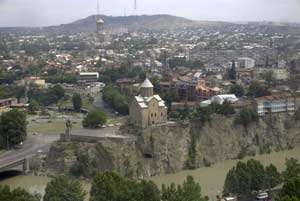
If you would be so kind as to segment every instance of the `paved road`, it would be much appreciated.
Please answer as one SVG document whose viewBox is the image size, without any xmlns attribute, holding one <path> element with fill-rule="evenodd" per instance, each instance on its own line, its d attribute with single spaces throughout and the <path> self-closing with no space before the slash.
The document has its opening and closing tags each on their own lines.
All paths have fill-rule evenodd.
<svg viewBox="0 0 300 201">
<path fill-rule="evenodd" d="M 1 154 L 0 155 L 0 168 L 5 165 L 16 161 L 21 160 L 27 157 L 29 157 L 35 154 L 40 150 L 44 152 L 46 152 L 50 147 L 53 142 L 58 140 L 60 136 L 52 135 L 48 135 L 50 136 L 45 135 L 43 135 L 38 136 L 28 136 L 27 140 L 24 142 L 22 148 L 8 151 Z"/>
</svg>

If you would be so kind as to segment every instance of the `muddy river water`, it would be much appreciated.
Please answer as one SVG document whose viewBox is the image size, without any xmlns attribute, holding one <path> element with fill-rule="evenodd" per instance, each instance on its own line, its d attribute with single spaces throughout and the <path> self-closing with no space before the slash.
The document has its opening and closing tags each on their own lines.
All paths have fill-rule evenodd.
<svg viewBox="0 0 300 201">
<path fill-rule="evenodd" d="M 225 178 L 227 173 L 239 160 L 229 160 L 214 165 L 210 167 L 197 169 L 192 171 L 183 171 L 178 173 L 158 176 L 149 179 L 153 180 L 160 187 L 163 183 L 168 184 L 173 182 L 178 184 L 183 182 L 187 175 L 193 176 L 197 182 L 199 182 L 202 188 L 202 194 L 210 196 L 210 200 L 215 200 L 216 195 L 221 193 Z M 0 180 L 0 184 L 5 184 L 9 185 L 13 188 L 20 187 L 24 188 L 33 193 L 33 192 L 43 194 L 45 187 L 47 183 L 50 179 L 46 177 L 33 176 L 27 175 L 14 175 Z M 293 157 L 300 160 L 300 147 L 299 149 L 287 150 L 289 151 L 274 152 L 270 154 L 258 155 L 251 158 L 261 161 L 264 165 L 268 165 L 272 163 L 277 167 L 279 171 L 284 170 L 285 166 L 285 159 Z M 90 186 L 87 182 L 83 182 L 85 189 L 88 190 Z M 248 157 L 243 160 L 249 159 Z"/>
</svg>

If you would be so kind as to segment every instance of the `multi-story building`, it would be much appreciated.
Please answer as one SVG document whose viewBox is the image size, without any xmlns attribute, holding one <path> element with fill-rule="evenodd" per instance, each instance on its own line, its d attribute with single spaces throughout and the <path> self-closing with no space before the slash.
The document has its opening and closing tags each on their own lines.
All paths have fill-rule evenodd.
<svg viewBox="0 0 300 201">
<path fill-rule="evenodd" d="M 267 96 L 258 98 L 256 98 L 256 102 L 257 112 L 259 116 L 265 116 L 266 114 L 279 113 L 284 113 L 282 112 L 290 113 L 294 113 L 295 111 L 295 100 L 292 96 L 284 95 L 275 95 L 271 96 Z"/>
<path fill-rule="evenodd" d="M 151 82 L 147 79 L 142 83 L 142 84 L 140 88 L 140 95 L 135 97 L 130 107 L 130 120 L 132 124 L 138 127 L 142 128 L 146 128 L 150 126 L 159 124 L 164 123 L 167 121 L 167 107 L 165 106 L 165 102 L 163 101 L 159 95 L 153 95 L 153 86 Z"/>
</svg>

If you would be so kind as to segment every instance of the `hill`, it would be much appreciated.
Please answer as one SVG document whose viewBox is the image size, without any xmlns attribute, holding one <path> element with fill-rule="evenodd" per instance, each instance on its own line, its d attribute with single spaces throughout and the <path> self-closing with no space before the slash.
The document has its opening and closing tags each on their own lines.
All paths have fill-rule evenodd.
<svg viewBox="0 0 300 201">
<path fill-rule="evenodd" d="M 178 29 L 186 27 L 196 27 L 200 25 L 200 22 L 191 20 L 185 18 L 168 15 L 152 15 L 130 16 L 116 16 L 118 17 L 101 15 L 100 17 L 104 20 L 105 24 L 105 29 L 116 30 L 123 28 L 130 30 L 139 30 L 143 29 L 160 30 L 171 30 Z M 69 32 L 88 31 L 95 31 L 96 27 L 95 23 L 97 16 L 94 15 L 68 24 L 63 24 L 59 26 L 53 26 L 47 28 L 57 31 Z"/>
</svg>

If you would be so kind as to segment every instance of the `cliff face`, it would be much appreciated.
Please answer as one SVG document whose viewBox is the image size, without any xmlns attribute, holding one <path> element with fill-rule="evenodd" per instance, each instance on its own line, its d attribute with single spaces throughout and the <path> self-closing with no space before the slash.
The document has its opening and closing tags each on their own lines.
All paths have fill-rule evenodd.
<svg viewBox="0 0 300 201">
<path fill-rule="evenodd" d="M 188 124 L 172 124 L 149 128 L 145 130 L 141 131 L 125 128 L 120 130 L 121 133 L 135 135 L 137 141 L 125 141 L 107 140 L 96 143 L 91 143 L 59 142 L 52 147 L 49 153 L 47 160 L 48 168 L 53 171 L 65 172 L 71 169 L 79 172 L 85 176 L 90 176 L 93 171 L 102 170 L 115 170 L 127 176 L 136 176 L 140 177 L 157 175 L 161 173 L 171 173 L 179 171 L 185 168 L 188 157 L 192 139 L 194 139 L 196 152 L 194 162 L 196 167 L 208 165 L 228 159 L 234 159 L 248 155 L 282 150 L 300 146 L 300 122 L 295 122 L 291 117 L 284 115 L 279 115 L 262 119 L 257 123 L 250 125 L 247 129 L 241 126 L 237 126 L 233 124 L 234 119 L 218 116 L 215 117 L 211 125 L 207 124 L 203 126 L 196 122 Z"/>
</svg>

